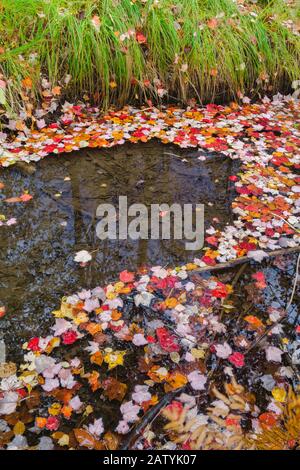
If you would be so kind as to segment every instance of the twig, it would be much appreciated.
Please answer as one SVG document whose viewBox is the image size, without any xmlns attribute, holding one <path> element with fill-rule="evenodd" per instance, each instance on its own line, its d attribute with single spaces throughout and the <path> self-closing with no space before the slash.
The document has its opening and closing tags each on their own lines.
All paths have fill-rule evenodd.
<svg viewBox="0 0 300 470">
<path fill-rule="evenodd" d="M 271 214 L 278 218 L 282 220 L 294 230 L 295 232 L 300 233 L 300 230 L 295 227 L 285 219 L 281 216 L 273 212 L 271 212 Z"/>
<path fill-rule="evenodd" d="M 164 152 L 164 155 L 167 155 L 174 156 L 181 159 L 183 157 L 180 155 L 178 155 L 174 153 L 170 152 Z"/>
<path fill-rule="evenodd" d="M 299 271 L 300 257 L 300 253 L 298 256 L 296 267 L 296 273 L 293 286 L 292 293 L 289 301 L 287 305 L 286 310 L 288 310 L 291 305 L 293 301 L 294 296 L 296 291 L 297 284 L 299 276 Z"/>
<path fill-rule="evenodd" d="M 205 272 L 216 271 L 224 269 L 230 268 L 237 265 L 247 263 L 251 261 L 255 261 L 254 259 L 250 257 L 245 256 L 232 260 L 231 260 L 225 263 L 219 263 L 213 266 L 207 266 L 198 268 L 191 271 L 192 272 L 196 272 L 200 273 Z M 298 247 L 294 247 L 283 249 L 275 250 L 267 253 L 267 255 L 266 259 L 271 258 L 276 256 L 285 255 L 292 253 L 300 252 L 300 246 L 296 246 Z"/>
<path fill-rule="evenodd" d="M 238 281 L 240 277 L 243 273 L 246 268 L 246 264 L 243 264 L 239 269 L 234 278 L 231 284 L 231 287 L 234 288 Z M 228 295 L 227 298 L 228 300 Z"/>
<path fill-rule="evenodd" d="M 154 406 L 147 412 L 141 420 L 139 424 L 133 428 L 128 436 L 120 448 L 120 450 L 129 450 L 134 444 L 138 438 L 143 432 L 149 423 L 153 421 L 160 413 L 161 409 L 169 403 L 172 399 L 186 388 L 186 384 L 185 386 L 177 389 L 168 393 Z"/>
</svg>

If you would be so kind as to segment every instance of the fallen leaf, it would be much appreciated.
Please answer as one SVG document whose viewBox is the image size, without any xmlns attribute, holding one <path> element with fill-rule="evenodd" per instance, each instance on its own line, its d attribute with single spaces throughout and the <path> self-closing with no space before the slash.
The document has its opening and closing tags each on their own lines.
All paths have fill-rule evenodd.
<svg viewBox="0 0 300 470">
<path fill-rule="evenodd" d="M 25 427 L 24 423 L 20 421 L 18 421 L 15 425 L 13 429 L 13 431 L 15 435 L 15 436 L 24 434 L 26 428 Z"/>
<path fill-rule="evenodd" d="M 103 381 L 102 385 L 104 389 L 104 393 L 108 398 L 110 400 L 117 400 L 121 402 L 122 402 L 126 394 L 127 390 L 127 385 L 124 383 L 120 382 L 116 379 L 112 377 L 109 377 L 109 378 Z"/>
<path fill-rule="evenodd" d="M 117 450 L 119 446 L 120 439 L 118 435 L 115 433 L 108 431 L 109 432 L 105 433 L 103 441 L 105 446 L 108 450 Z"/>
<path fill-rule="evenodd" d="M 12 362 L 7 362 L 9 363 L 1 363 L 0 366 L 0 378 L 5 378 L 15 374 L 17 370 L 17 368 L 16 364 Z"/>
<path fill-rule="evenodd" d="M 95 439 L 90 432 L 82 428 L 76 428 L 75 427 L 74 432 L 76 439 L 80 446 L 90 448 L 88 449 L 93 449 L 95 446 Z"/>
</svg>

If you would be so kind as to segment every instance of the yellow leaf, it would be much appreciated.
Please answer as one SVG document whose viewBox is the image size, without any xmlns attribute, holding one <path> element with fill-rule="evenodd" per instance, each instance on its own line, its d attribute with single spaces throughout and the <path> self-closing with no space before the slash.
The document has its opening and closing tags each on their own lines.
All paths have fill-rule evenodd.
<svg viewBox="0 0 300 470">
<path fill-rule="evenodd" d="M 114 368 L 119 365 L 123 365 L 124 363 L 124 356 L 126 353 L 126 351 L 113 351 L 108 348 L 109 349 L 105 349 L 106 353 L 104 357 L 104 362 L 108 364 L 108 370 L 110 370 Z"/>
<path fill-rule="evenodd" d="M 169 375 L 167 379 L 168 385 L 166 383 L 165 388 L 165 389 L 167 392 L 171 389 L 176 389 L 181 387 L 187 384 L 188 380 L 186 376 L 180 373 L 175 371 L 170 374 Z"/>
<path fill-rule="evenodd" d="M 25 129 L 25 125 L 23 121 L 19 120 L 18 121 L 17 119 L 16 124 L 15 126 L 17 130 L 22 131 Z"/>
<path fill-rule="evenodd" d="M 16 435 L 14 436 L 18 435 L 22 435 L 25 431 L 25 426 L 23 422 L 19 421 L 15 424 L 15 425 L 13 429 L 14 434 Z"/>
<path fill-rule="evenodd" d="M 193 270 L 198 268 L 198 265 L 197 265 L 193 263 L 189 263 L 186 265 L 186 269 L 189 270 Z"/>
<path fill-rule="evenodd" d="M 86 323 L 90 320 L 89 319 L 88 315 L 85 312 L 81 311 L 83 312 L 79 312 L 77 316 L 73 320 L 76 325 L 78 325 L 82 323 Z"/>
<path fill-rule="evenodd" d="M 193 348 L 192 347 L 191 352 L 192 356 L 196 359 L 203 359 L 205 356 L 205 351 L 201 349 Z"/>
<path fill-rule="evenodd" d="M 171 352 L 170 355 L 171 360 L 175 363 L 179 363 L 180 359 L 180 356 L 178 352 Z"/>
<path fill-rule="evenodd" d="M 58 444 L 61 446 L 68 446 L 69 444 L 69 435 L 65 434 L 63 434 L 63 436 L 58 440 Z"/>
<path fill-rule="evenodd" d="M 60 310 L 54 311 L 51 313 L 57 318 L 69 318 L 73 319 L 73 309 L 72 305 L 67 303 L 66 300 L 65 296 L 61 301 L 61 305 Z"/>
<path fill-rule="evenodd" d="M 287 395 L 286 392 L 283 388 L 276 387 L 272 390 L 272 394 L 275 400 L 282 403 L 285 402 L 286 396 Z"/>
<path fill-rule="evenodd" d="M 171 308 L 171 309 L 176 307 L 177 303 L 178 303 L 176 298 L 172 297 L 171 297 L 167 299 L 166 299 L 165 303 L 167 308 Z"/>
<path fill-rule="evenodd" d="M 92 406 L 91 405 L 87 405 L 83 414 L 83 417 L 85 417 L 91 414 L 94 410 Z"/>
<path fill-rule="evenodd" d="M 61 410 L 62 407 L 60 403 L 53 403 L 48 409 L 49 414 L 55 416 L 59 414 L 60 414 Z"/>
</svg>

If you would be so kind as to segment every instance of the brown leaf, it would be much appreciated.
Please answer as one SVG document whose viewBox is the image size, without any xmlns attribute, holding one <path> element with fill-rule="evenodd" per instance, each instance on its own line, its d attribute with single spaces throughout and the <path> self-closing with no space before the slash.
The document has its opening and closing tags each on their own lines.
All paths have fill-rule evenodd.
<svg viewBox="0 0 300 470">
<path fill-rule="evenodd" d="M 103 333 L 99 332 L 94 335 L 93 340 L 94 341 L 101 345 L 106 343 L 108 340 L 108 336 Z"/>
<path fill-rule="evenodd" d="M 60 401 L 66 405 L 67 405 L 72 398 L 75 391 L 73 390 L 69 390 L 64 388 L 62 389 L 56 389 L 48 393 L 52 396 L 57 399 L 56 400 Z"/>
<path fill-rule="evenodd" d="M 22 199 L 19 197 L 11 197 L 13 198 L 9 198 L 5 199 L 5 202 L 8 203 L 13 203 L 22 202 Z"/>
<path fill-rule="evenodd" d="M 29 410 L 34 409 L 32 408 L 37 408 L 40 403 L 40 393 L 36 390 L 32 390 L 29 396 L 26 401 L 26 404 Z"/>
<path fill-rule="evenodd" d="M 138 370 L 143 373 L 147 373 L 151 368 L 153 366 L 153 362 L 149 360 L 146 360 L 144 356 L 143 356 L 138 359 Z"/>
<path fill-rule="evenodd" d="M 95 445 L 94 449 L 97 450 L 106 450 L 105 443 L 104 445 L 103 441 L 95 441 Z"/>
<path fill-rule="evenodd" d="M 76 428 L 75 427 L 74 432 L 76 439 L 80 446 L 89 448 L 90 449 L 94 449 L 95 447 L 96 442 L 94 438 L 89 432 L 82 428 Z"/>
<path fill-rule="evenodd" d="M 5 445 L 9 444 L 12 439 L 14 436 L 14 434 L 12 430 L 10 431 L 9 431 L 0 435 L 0 447 Z"/>
<path fill-rule="evenodd" d="M 115 400 L 113 399 L 120 401 L 121 403 L 127 391 L 127 385 L 124 383 L 120 382 L 114 378 L 110 377 L 104 381 L 102 385 L 105 391 L 104 393 L 108 398 L 110 400 Z"/>
</svg>

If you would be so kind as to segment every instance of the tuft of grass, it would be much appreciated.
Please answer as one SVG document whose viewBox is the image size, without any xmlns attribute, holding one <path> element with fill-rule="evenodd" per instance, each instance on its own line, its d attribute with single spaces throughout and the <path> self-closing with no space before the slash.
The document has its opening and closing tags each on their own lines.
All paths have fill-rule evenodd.
<svg viewBox="0 0 300 470">
<path fill-rule="evenodd" d="M 159 89 L 168 91 L 165 97 L 185 102 L 192 98 L 205 102 L 224 101 L 245 94 L 273 93 L 287 90 L 293 80 L 300 79 L 300 37 L 297 29 L 300 19 L 300 3 L 287 0 L 267 0 L 239 2 L 232 0 L 19 0 L 2 0 L 0 6 L 0 72 L 6 83 L 6 107 L 18 111 L 23 99 L 22 80 L 29 77 L 33 80 L 32 98 L 37 105 L 42 97 L 41 77 L 47 78 L 53 86 L 64 83 L 67 75 L 72 76 L 69 84 L 64 87 L 63 96 L 70 100 L 75 101 L 88 94 L 91 100 L 104 108 L 114 104 L 120 106 L 132 101 L 150 99 L 160 101 Z M 145 43 L 137 40 L 136 33 L 142 33 L 146 39 Z M 92 20 L 99 17 L 100 24 L 96 27 Z M 129 38 L 122 37 L 129 32 Z"/>
</svg>

